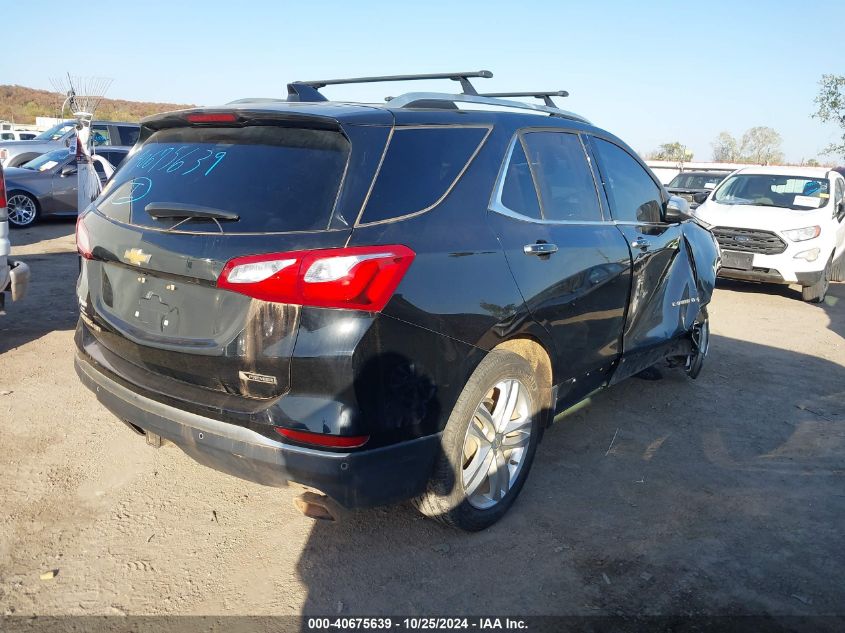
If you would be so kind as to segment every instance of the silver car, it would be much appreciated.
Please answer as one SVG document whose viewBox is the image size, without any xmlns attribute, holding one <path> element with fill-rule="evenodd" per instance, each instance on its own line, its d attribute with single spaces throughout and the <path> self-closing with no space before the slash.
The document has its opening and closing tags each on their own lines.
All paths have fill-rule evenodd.
<svg viewBox="0 0 845 633">
<path fill-rule="evenodd" d="M 10 292 L 13 302 L 22 299 L 26 292 L 30 277 L 29 268 L 25 263 L 9 260 L 9 256 L 11 247 L 9 239 L 9 227 L 7 219 L 6 193 L 2 166 L 0 166 L 0 316 L 4 313 L 5 300 L 6 292 Z"/>
<path fill-rule="evenodd" d="M 78 183 L 76 158 L 66 147 L 46 153 L 26 163 L 22 167 L 6 169 L 6 184 L 8 208 L 8 220 L 11 226 L 17 228 L 31 225 L 41 218 L 47 216 L 76 216 L 78 211 Z M 105 146 L 96 148 L 95 153 L 106 160 L 115 168 L 121 163 L 128 153 L 130 148 Z M 104 167 L 95 160 L 94 166 L 103 184 L 107 178 Z"/>
<path fill-rule="evenodd" d="M 5 168 L 20 166 L 38 156 L 45 153 L 56 149 L 67 148 L 75 134 L 75 121 L 70 120 L 59 123 L 31 140 L 11 141 L 0 141 L 0 164 Z M 138 124 L 123 122 L 94 121 L 91 125 L 92 140 L 95 146 L 107 145 L 132 147 L 138 139 L 140 128 Z"/>
</svg>

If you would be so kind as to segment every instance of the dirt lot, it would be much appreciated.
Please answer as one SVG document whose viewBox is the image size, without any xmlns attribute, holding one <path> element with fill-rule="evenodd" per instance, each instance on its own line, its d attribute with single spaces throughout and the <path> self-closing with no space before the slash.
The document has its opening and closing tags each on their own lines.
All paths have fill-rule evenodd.
<svg viewBox="0 0 845 633">
<path fill-rule="evenodd" d="M 78 381 L 72 368 L 72 333 L 75 323 L 73 223 L 61 222 L 13 233 L 14 252 L 31 265 L 34 281 L 29 297 L 0 321 L 0 613 L 31 614 L 447 614 L 845 614 L 845 549 L 842 542 L 845 498 L 845 283 L 834 287 L 825 306 L 803 304 L 796 289 L 721 283 L 711 309 L 714 337 L 709 361 L 699 381 L 689 381 L 679 372 L 667 372 L 662 381 L 631 380 L 608 391 L 548 431 L 522 496 L 506 519 L 486 532 L 467 536 L 420 518 L 407 506 L 362 512 L 343 524 L 314 523 L 293 509 L 294 489 L 261 488 L 199 466 L 173 447 L 153 450 L 112 417 Z M 55 569 L 57 577 L 41 581 L 40 574 Z"/>
</svg>

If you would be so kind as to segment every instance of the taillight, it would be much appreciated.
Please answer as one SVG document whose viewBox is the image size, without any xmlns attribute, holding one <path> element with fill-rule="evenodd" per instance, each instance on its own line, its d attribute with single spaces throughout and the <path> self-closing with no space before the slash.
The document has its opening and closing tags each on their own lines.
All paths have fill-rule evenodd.
<svg viewBox="0 0 845 633">
<path fill-rule="evenodd" d="M 77 220 L 76 225 L 76 243 L 79 254 L 86 259 L 93 259 L 92 249 L 89 235 L 84 223 L 84 215 L 80 215 Z"/>
<path fill-rule="evenodd" d="M 301 443 L 324 447 L 337 448 L 356 448 L 362 446 L 369 440 L 369 436 L 345 436 L 331 435 L 301 431 L 280 427 L 274 427 L 274 430 L 282 436 L 295 441 Z"/>
<path fill-rule="evenodd" d="M 388 245 L 331 249 L 246 256 L 233 259 L 226 264 L 217 282 L 217 286 L 265 301 L 321 307 L 381 311 L 392 296 L 415 256 L 413 250 L 401 245 Z"/>
</svg>

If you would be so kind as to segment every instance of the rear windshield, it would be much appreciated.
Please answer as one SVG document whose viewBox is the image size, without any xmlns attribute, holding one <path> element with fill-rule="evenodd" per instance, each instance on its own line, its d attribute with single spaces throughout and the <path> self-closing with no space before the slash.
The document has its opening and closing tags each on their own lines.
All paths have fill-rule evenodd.
<svg viewBox="0 0 845 633">
<path fill-rule="evenodd" d="M 738 174 L 727 179 L 714 194 L 715 202 L 726 205 L 748 205 L 778 207 L 800 210 L 814 209 L 826 206 L 830 198 L 830 182 L 823 178 L 809 178 L 783 175 L 755 174 Z"/>
<path fill-rule="evenodd" d="M 198 232 L 221 232 L 228 233 L 305 231 L 326 229 L 329 224 L 349 153 L 349 144 L 344 136 L 334 131 L 264 126 L 241 128 L 179 128 L 159 131 L 150 136 L 137 152 L 125 161 L 95 203 L 101 213 L 119 221 L 142 226 Z M 172 217 L 155 219 L 146 211 L 150 203 L 160 208 L 172 204 L 181 209 L 198 207 L 238 218 L 218 220 Z"/>
<path fill-rule="evenodd" d="M 727 174 L 682 173 L 677 175 L 667 186 L 671 188 L 688 189 L 713 189 L 717 185 L 725 178 Z"/>
</svg>

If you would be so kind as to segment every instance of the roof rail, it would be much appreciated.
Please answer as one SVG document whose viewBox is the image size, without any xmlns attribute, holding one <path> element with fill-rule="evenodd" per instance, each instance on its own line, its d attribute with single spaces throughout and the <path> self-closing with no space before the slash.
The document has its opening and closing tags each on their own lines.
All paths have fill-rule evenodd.
<svg viewBox="0 0 845 633">
<path fill-rule="evenodd" d="M 443 107 L 450 107 L 446 104 L 468 103 L 528 110 L 590 124 L 589 120 L 575 113 L 558 108 L 544 105 L 538 105 L 481 95 L 452 94 L 440 93 L 416 92 L 388 98 L 391 107 L 402 108 L 424 108 L 437 107 L 437 104 L 443 104 Z"/>
<path fill-rule="evenodd" d="M 470 82 L 469 78 L 492 78 L 493 72 L 486 70 L 479 71 L 404 75 L 376 76 L 339 79 L 304 81 L 295 81 L 288 85 L 289 94 L 301 95 L 298 90 L 300 86 L 306 86 L 312 89 L 319 95 L 318 90 L 326 86 L 333 85 L 401 81 L 447 79 L 460 82 L 464 94 L 471 95 L 478 95 L 478 93 Z M 316 99 L 306 99 L 312 101 Z"/>
<path fill-rule="evenodd" d="M 516 92 L 486 93 L 482 93 L 478 96 L 487 97 L 500 98 L 531 97 L 543 100 L 545 105 L 557 109 L 557 105 L 552 101 L 551 97 L 555 96 L 560 97 L 568 97 L 569 93 L 563 89 L 558 91 L 538 91 Z"/>
</svg>

